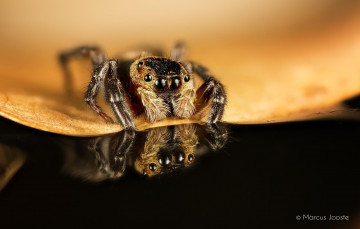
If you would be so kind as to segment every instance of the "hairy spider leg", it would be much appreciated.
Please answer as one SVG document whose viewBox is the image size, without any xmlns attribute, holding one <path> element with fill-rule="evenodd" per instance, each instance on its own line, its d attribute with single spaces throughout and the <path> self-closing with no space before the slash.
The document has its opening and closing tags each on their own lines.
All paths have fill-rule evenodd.
<svg viewBox="0 0 360 229">
<path fill-rule="evenodd" d="M 89 151 L 94 154 L 96 159 L 95 161 L 97 168 L 97 170 L 107 175 L 107 178 L 117 178 L 121 177 L 124 173 L 128 165 L 128 160 L 131 155 L 133 151 L 133 146 L 137 148 L 140 147 L 140 149 L 144 145 L 142 137 L 139 142 L 139 137 L 134 130 L 124 130 L 118 133 L 110 135 L 97 137 L 91 141 L 88 146 Z M 135 142 L 137 143 L 135 146 Z"/>
<path fill-rule="evenodd" d="M 99 48 L 95 46 L 81 46 L 71 50 L 60 53 L 58 57 L 59 59 L 60 64 L 64 74 L 65 80 L 65 89 L 69 94 L 73 94 L 74 92 L 73 80 L 72 79 L 70 70 L 68 64 L 69 61 L 77 57 L 88 57 L 92 60 L 93 70 L 105 60 L 105 56 L 103 51 Z"/>
<path fill-rule="evenodd" d="M 103 147 L 104 142 L 107 137 L 100 136 L 91 141 L 91 143 L 88 147 L 90 151 L 90 152 L 94 153 L 96 160 L 95 160 L 97 168 L 102 172 L 107 172 L 107 166 L 106 158 L 108 157 L 104 156 L 107 152 L 103 152 L 103 149 L 105 149 L 105 151 L 108 151 L 109 150 L 105 147 Z"/>
<path fill-rule="evenodd" d="M 172 59 L 172 60 L 181 62 L 183 60 L 186 49 L 185 44 L 182 42 L 177 42 L 171 51 L 170 55 L 170 59 Z"/>
<path fill-rule="evenodd" d="M 109 65 L 109 68 L 105 78 L 105 89 L 106 97 L 107 101 L 111 104 L 113 111 L 121 125 L 126 129 L 135 129 L 134 118 L 133 120 L 133 115 L 130 109 L 130 106 L 125 98 L 124 94 L 124 90 L 120 81 L 118 72 L 119 68 L 119 63 L 115 60 L 108 60 L 104 62 Z"/>
<path fill-rule="evenodd" d="M 210 101 L 211 107 L 208 115 L 207 124 L 215 123 L 221 120 L 227 100 L 227 97 L 223 85 L 209 72 L 207 68 L 206 68 L 201 65 L 192 62 L 188 65 L 191 65 L 192 71 L 199 75 L 205 82 L 197 89 L 196 94 L 196 100 L 195 104 L 197 112 L 199 112 L 207 106 Z"/>
<path fill-rule="evenodd" d="M 229 137 L 229 133 L 227 128 L 225 124 L 221 123 L 214 123 L 212 124 L 206 125 L 206 126 L 202 128 L 198 128 L 198 133 L 200 140 L 201 138 L 201 143 L 203 143 L 207 146 L 214 151 L 220 150 L 221 149 L 225 146 L 227 142 Z"/>
<path fill-rule="evenodd" d="M 125 130 L 121 132 L 123 136 L 121 139 L 121 142 L 119 139 L 118 141 L 115 148 L 115 157 L 121 158 L 125 158 L 127 154 L 131 153 L 132 152 L 132 148 L 135 140 L 136 135 L 135 131 L 131 130 Z"/>
<path fill-rule="evenodd" d="M 110 167 L 116 176 L 122 175 L 125 171 L 127 163 L 127 155 L 131 152 L 135 139 L 135 131 L 125 130 L 117 134 L 105 137 L 102 141 L 100 146 L 97 147 L 100 149 L 104 149 L 107 151 L 103 153 L 107 156 L 109 161 Z"/>
<path fill-rule="evenodd" d="M 101 107 L 97 104 L 96 99 L 96 97 L 98 93 L 100 85 L 103 83 L 104 79 L 109 72 L 110 65 L 110 61 L 106 61 L 101 64 L 93 71 L 91 80 L 86 91 L 84 100 L 86 104 L 105 120 L 105 121 L 113 123 L 113 122 L 112 118 L 102 111 Z"/>
</svg>

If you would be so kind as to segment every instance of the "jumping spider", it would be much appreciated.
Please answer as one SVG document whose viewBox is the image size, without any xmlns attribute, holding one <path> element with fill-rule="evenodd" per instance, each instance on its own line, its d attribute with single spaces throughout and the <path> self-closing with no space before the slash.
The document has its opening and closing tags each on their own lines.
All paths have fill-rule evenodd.
<svg viewBox="0 0 360 229">
<path fill-rule="evenodd" d="M 134 118 L 139 115 L 145 113 L 149 122 L 155 122 L 170 116 L 175 116 L 181 118 L 189 118 L 196 114 L 203 114 L 208 115 L 207 123 L 215 123 L 221 120 L 226 102 L 226 94 L 224 88 L 220 82 L 214 78 L 206 68 L 200 65 L 190 61 L 183 61 L 184 46 L 179 42 L 171 51 L 170 57 L 165 57 L 143 53 L 139 58 L 127 60 L 106 59 L 102 50 L 97 47 L 80 47 L 60 54 L 59 58 L 69 85 L 71 82 L 70 74 L 67 63 L 72 58 L 78 56 L 90 57 L 93 65 L 93 69 L 92 77 L 85 95 L 85 102 L 99 115 L 107 122 L 113 122 L 112 118 L 102 111 L 101 107 L 97 104 L 96 99 L 100 86 L 104 85 L 106 98 L 107 102 L 111 104 L 113 111 L 121 125 L 126 129 L 135 129 Z M 203 79 L 204 83 L 196 90 L 194 86 L 194 77 L 193 73 L 195 73 Z"/>
</svg>

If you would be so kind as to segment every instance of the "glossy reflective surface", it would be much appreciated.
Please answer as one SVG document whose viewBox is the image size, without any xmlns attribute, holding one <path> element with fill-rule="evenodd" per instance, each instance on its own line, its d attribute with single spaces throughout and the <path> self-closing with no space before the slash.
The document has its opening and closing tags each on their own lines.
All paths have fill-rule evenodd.
<svg viewBox="0 0 360 229">
<path fill-rule="evenodd" d="M 357 228 L 360 224 L 360 161 L 359 150 L 360 122 L 341 119 L 262 125 L 217 126 L 206 128 L 196 125 L 163 127 L 139 133 L 120 133 L 97 138 L 75 138 L 56 135 L 30 129 L 0 118 L 1 168 L 1 178 L 8 177 L 0 194 L 0 208 L 1 228 L 90 228 L 216 228 Z M 327 221 L 296 220 L 296 215 L 345 215 L 351 218 L 347 221 Z"/>
</svg>

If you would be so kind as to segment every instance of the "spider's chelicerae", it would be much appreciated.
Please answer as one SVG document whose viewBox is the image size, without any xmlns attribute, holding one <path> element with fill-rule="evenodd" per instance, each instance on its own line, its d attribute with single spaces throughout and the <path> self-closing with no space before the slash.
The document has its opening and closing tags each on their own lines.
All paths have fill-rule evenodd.
<svg viewBox="0 0 360 229">
<path fill-rule="evenodd" d="M 96 99 L 100 86 L 104 86 L 105 89 L 106 101 L 111 104 L 112 109 L 120 124 L 126 129 L 135 129 L 134 118 L 139 115 L 145 113 L 149 122 L 155 122 L 171 116 L 175 116 L 181 118 L 190 118 L 199 113 L 207 115 L 207 123 L 215 123 L 221 120 L 226 102 L 226 94 L 224 88 L 220 82 L 214 78 L 206 68 L 193 62 L 183 60 L 184 46 L 179 42 L 172 50 L 169 57 L 165 57 L 144 52 L 137 58 L 129 60 L 115 59 L 106 59 L 102 50 L 97 47 L 80 47 L 60 54 L 60 61 L 64 70 L 69 86 L 71 81 L 70 75 L 67 63 L 71 58 L 78 56 L 88 56 L 92 60 L 93 70 L 92 77 L 85 95 L 85 103 L 107 122 L 113 122 L 112 118 L 102 111 L 101 107 L 97 104 Z M 194 87 L 194 73 L 201 77 L 204 82 L 198 89 Z"/>
</svg>

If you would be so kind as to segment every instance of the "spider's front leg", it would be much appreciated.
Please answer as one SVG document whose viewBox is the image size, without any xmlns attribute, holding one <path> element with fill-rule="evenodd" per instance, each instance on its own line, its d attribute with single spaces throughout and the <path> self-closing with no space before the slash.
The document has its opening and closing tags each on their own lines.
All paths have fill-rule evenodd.
<svg viewBox="0 0 360 229">
<path fill-rule="evenodd" d="M 111 105 L 114 113 L 122 126 L 126 129 L 131 130 L 135 130 L 135 126 L 132 111 L 131 113 L 130 107 L 125 97 L 124 89 L 123 88 L 121 82 L 119 78 L 119 65 L 117 61 L 113 60 L 106 61 L 109 65 L 109 70 L 107 75 L 105 79 L 105 84 L 106 96 L 107 100 Z"/>
<path fill-rule="evenodd" d="M 96 97 L 98 93 L 100 85 L 103 83 L 104 79 L 108 73 L 110 65 L 109 62 L 103 62 L 105 63 L 101 64 L 93 71 L 91 80 L 88 86 L 88 88 L 85 94 L 85 100 L 84 98 L 85 103 L 99 115 L 107 122 L 109 122 L 113 123 L 113 121 L 111 117 L 110 117 L 102 111 L 101 107 L 97 104 L 96 99 Z"/>
<path fill-rule="evenodd" d="M 193 63 L 189 63 L 191 67 L 193 72 L 197 74 L 205 81 L 196 92 L 196 100 L 195 104 L 197 113 L 201 112 L 202 110 L 210 104 L 210 110 L 206 111 L 209 112 L 207 122 L 208 124 L 215 123 L 221 120 L 227 100 L 226 92 L 222 84 L 217 80 L 212 75 L 206 68 L 198 64 Z"/>
<path fill-rule="evenodd" d="M 118 78 L 118 63 L 114 60 L 106 60 L 95 69 L 92 75 L 91 81 L 85 94 L 85 102 L 107 122 L 114 122 L 108 115 L 103 112 L 101 108 L 96 102 L 96 97 L 98 93 L 99 87 L 105 79 L 105 86 L 107 102 L 110 103 L 115 114 L 121 125 L 126 129 L 135 129 L 135 127 L 132 116 L 129 106 L 124 98 L 123 91 L 120 80 Z"/>
</svg>

